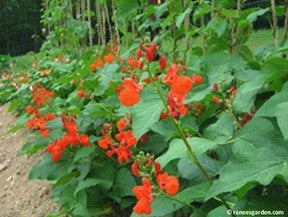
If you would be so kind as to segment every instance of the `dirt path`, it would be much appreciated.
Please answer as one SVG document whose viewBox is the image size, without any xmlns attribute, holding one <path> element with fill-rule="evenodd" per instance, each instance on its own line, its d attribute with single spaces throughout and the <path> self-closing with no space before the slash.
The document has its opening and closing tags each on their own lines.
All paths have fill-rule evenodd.
<svg viewBox="0 0 288 217">
<path fill-rule="evenodd" d="M 25 156 L 17 156 L 17 153 L 21 146 L 31 139 L 29 132 L 25 130 L 21 130 L 14 134 L 11 134 L 0 137 L 0 217 L 44 217 L 49 213 L 57 210 L 57 205 L 52 203 L 50 197 L 50 187 L 42 181 L 36 180 L 28 180 L 29 173 L 33 165 L 41 159 L 41 153 L 29 157 Z M 0 135 L 12 127 L 16 122 L 16 118 L 7 112 L 8 105 L 0 106 Z"/>
</svg>

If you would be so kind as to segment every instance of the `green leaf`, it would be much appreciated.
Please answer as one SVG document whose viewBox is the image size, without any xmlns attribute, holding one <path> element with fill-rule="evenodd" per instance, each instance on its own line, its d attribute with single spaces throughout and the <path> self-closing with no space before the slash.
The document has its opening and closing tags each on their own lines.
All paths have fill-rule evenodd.
<svg viewBox="0 0 288 217">
<path fill-rule="evenodd" d="M 189 159 L 185 158 L 181 158 L 178 163 L 178 171 L 181 173 L 182 177 L 194 182 L 201 182 L 205 179 L 199 170 L 199 168 L 193 163 Z M 218 173 L 218 165 L 217 161 L 205 155 L 202 155 L 198 157 L 198 159 L 203 167 L 210 177 L 213 177 L 217 175 Z"/>
<path fill-rule="evenodd" d="M 213 140 L 219 143 L 223 143 L 232 138 L 233 137 L 234 129 L 234 123 L 231 117 L 226 113 L 222 113 L 219 118 L 217 122 L 208 126 L 205 130 L 204 132 L 204 136 L 205 138 Z"/>
<path fill-rule="evenodd" d="M 238 134 L 238 136 L 233 147 L 233 151 L 234 153 L 227 164 L 220 170 L 220 178 L 214 182 L 209 192 L 207 199 L 225 192 L 232 192 L 241 188 L 248 184 L 255 183 L 259 183 L 263 185 L 269 185 L 276 175 L 284 178 L 287 182 L 288 178 L 287 154 L 288 152 L 287 142 L 280 137 L 279 136 L 280 132 L 277 130 L 272 122 L 266 119 L 260 118 L 254 118 L 244 126 Z"/>
<path fill-rule="evenodd" d="M 29 179 L 39 179 L 56 180 L 67 174 L 68 170 L 72 168 L 73 166 L 70 161 L 64 160 L 62 155 L 62 159 L 58 162 L 57 163 L 53 162 L 50 155 L 46 155 L 42 161 L 38 164 L 33 167 L 32 170 L 29 175 Z"/>
<path fill-rule="evenodd" d="M 267 9 L 260 9 L 254 12 L 253 12 L 247 16 L 247 20 L 251 23 L 255 22 L 256 21 L 258 16 L 262 16 L 263 15 L 270 10 L 268 9 L 270 8 L 265 8 Z"/>
<path fill-rule="evenodd" d="M 242 85 L 237 89 L 237 93 L 235 98 L 233 101 L 233 106 L 236 112 L 250 113 L 250 110 L 254 103 L 257 94 L 260 92 L 267 77 L 266 74 L 259 74 L 259 75 L 250 80 Z"/>
<path fill-rule="evenodd" d="M 186 16 L 190 16 L 188 15 L 190 14 L 192 10 L 190 7 L 188 8 L 182 13 L 177 17 L 176 18 L 176 27 L 179 28 L 180 28 Z"/>
<path fill-rule="evenodd" d="M 287 116 L 288 108 L 288 102 L 284 102 L 286 103 L 281 103 L 276 106 L 275 109 L 278 124 L 285 140 L 288 140 L 288 114 Z"/>
<path fill-rule="evenodd" d="M 228 23 L 227 22 L 226 20 L 216 17 L 212 19 L 208 24 L 208 28 L 211 28 L 216 33 L 218 37 L 221 37 L 225 32 L 227 28 Z"/>
<path fill-rule="evenodd" d="M 133 121 L 132 126 L 134 133 L 135 138 L 139 138 L 150 129 L 151 126 L 159 120 L 162 111 L 164 106 L 159 96 L 150 88 L 147 88 L 142 91 L 141 96 L 141 101 L 132 108 L 132 113 Z"/>
<path fill-rule="evenodd" d="M 159 134 L 164 137 L 167 142 L 173 135 L 173 133 L 177 130 L 170 119 L 165 119 L 163 120 L 162 120 L 153 124 L 150 128 L 153 131 Z"/>
<path fill-rule="evenodd" d="M 47 124 L 47 128 L 52 129 L 62 129 L 63 127 L 62 122 L 60 117 L 56 118 L 55 119 L 48 122 Z"/>
<path fill-rule="evenodd" d="M 77 193 L 84 189 L 94 186 L 99 184 L 99 180 L 94 178 L 90 178 L 86 179 L 82 181 L 81 180 L 77 187 L 74 193 L 74 195 L 77 195 Z"/>
<path fill-rule="evenodd" d="M 101 95 L 107 91 L 110 85 L 109 84 L 111 81 L 116 82 L 121 81 L 121 75 L 120 73 L 116 73 L 119 68 L 119 65 L 117 64 L 111 64 L 107 65 L 106 63 L 105 67 L 102 70 L 98 72 L 100 77 L 99 78 L 99 84 L 95 90 L 95 95 Z"/>
<path fill-rule="evenodd" d="M 136 184 L 135 180 L 129 169 L 122 167 L 122 168 L 118 170 L 116 175 L 115 182 L 113 187 L 113 191 L 109 194 L 110 197 L 116 200 L 119 200 L 119 198 L 127 196 L 133 196 L 132 190 L 133 188 Z"/>
<path fill-rule="evenodd" d="M 168 151 L 161 156 L 156 159 L 160 164 L 164 167 L 171 161 L 175 159 L 187 157 L 187 149 L 182 139 L 173 139 L 169 145 Z M 206 152 L 207 150 L 212 149 L 217 146 L 217 143 L 213 141 L 202 138 L 194 137 L 195 138 L 191 138 L 187 139 L 188 142 L 190 146 L 197 156 L 198 156 Z"/>
<path fill-rule="evenodd" d="M 137 0 L 119 0 L 115 1 L 115 2 L 118 9 L 117 14 L 118 19 L 122 19 L 125 18 L 132 13 L 138 9 L 139 5 Z"/>
<path fill-rule="evenodd" d="M 197 7 L 193 15 L 193 20 L 195 23 L 198 19 L 211 12 L 213 8 L 212 7 L 211 5 L 207 4 L 202 4 L 198 7 Z"/>
<path fill-rule="evenodd" d="M 230 160 L 228 164 L 224 166 L 222 170 L 220 170 L 220 178 L 214 182 L 208 194 L 207 199 L 211 198 L 221 193 L 226 192 L 231 192 L 238 189 L 242 187 L 246 184 L 252 182 L 257 182 L 263 185 L 269 185 L 276 175 L 282 175 L 288 182 L 288 169 L 286 157 L 277 156 L 272 152 L 266 149 L 258 149 L 252 152 L 247 150 L 246 149 L 245 153 L 235 153 Z M 242 148 L 245 148 L 244 143 Z"/>
<path fill-rule="evenodd" d="M 230 212 L 230 210 L 228 211 L 226 207 L 224 206 L 220 206 L 212 210 L 208 213 L 207 217 L 220 217 L 218 216 L 225 217 L 231 217 L 231 213 L 230 215 L 226 213 L 229 212 Z"/>
<path fill-rule="evenodd" d="M 32 142 L 28 142 L 23 146 L 22 147 L 19 151 L 18 153 L 19 155 L 28 154 L 33 154 L 37 152 L 37 151 L 46 147 L 49 143 L 49 139 L 42 139 L 40 138 Z"/>
<path fill-rule="evenodd" d="M 94 150 L 90 145 L 89 147 L 85 147 L 81 148 L 77 151 L 73 160 L 75 162 L 76 162 L 83 158 L 84 159 L 89 159 L 90 155 L 94 152 Z"/>
<path fill-rule="evenodd" d="M 284 90 L 274 95 L 262 105 L 256 113 L 255 116 L 262 117 L 276 117 L 278 111 L 276 110 L 275 109 L 276 106 L 282 103 L 283 103 L 287 102 L 288 96 L 288 91 L 286 90 Z"/>
</svg>

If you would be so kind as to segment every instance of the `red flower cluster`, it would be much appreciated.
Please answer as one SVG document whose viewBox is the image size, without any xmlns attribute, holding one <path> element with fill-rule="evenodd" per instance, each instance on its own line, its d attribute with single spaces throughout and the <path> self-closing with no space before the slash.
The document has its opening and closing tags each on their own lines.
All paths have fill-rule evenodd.
<svg viewBox="0 0 288 217">
<path fill-rule="evenodd" d="M 178 193 L 179 187 L 179 183 L 178 179 L 174 176 L 170 176 L 166 173 L 159 173 L 157 176 L 157 182 L 160 188 L 161 189 L 165 191 L 168 195 L 172 196 Z"/>
<path fill-rule="evenodd" d="M 49 113 L 45 115 L 41 114 L 37 109 L 30 106 L 29 105 L 26 109 L 27 113 L 28 113 L 35 116 L 29 120 L 28 121 L 26 124 L 27 128 L 33 129 L 35 130 L 39 130 L 43 139 L 49 136 L 49 131 L 46 126 L 48 121 L 55 119 L 55 115 L 51 113 Z"/>
<path fill-rule="evenodd" d="M 140 175 L 139 168 L 144 170 L 150 167 L 152 170 L 154 165 L 154 175 L 156 180 L 157 185 L 156 185 L 155 183 L 154 189 L 157 189 L 158 184 L 160 190 L 161 190 L 165 191 L 168 195 L 173 196 L 178 193 L 179 189 L 179 183 L 178 179 L 174 176 L 170 176 L 166 173 L 164 173 L 161 169 L 161 165 L 157 162 L 153 163 L 153 159 L 149 158 L 148 157 L 147 162 L 141 162 L 141 165 L 136 159 L 134 162 L 131 167 L 132 172 L 135 176 L 139 176 Z M 150 214 L 151 212 L 151 205 L 150 205 L 154 198 L 153 194 L 152 181 L 151 181 L 145 177 L 141 180 L 143 185 L 137 186 L 133 188 L 133 192 L 138 200 L 136 204 L 133 209 L 137 214 Z M 149 175 L 149 170 L 148 173 Z"/>
<path fill-rule="evenodd" d="M 63 137 L 54 141 L 53 143 L 47 146 L 46 151 L 50 153 L 52 153 L 52 160 L 55 162 L 59 161 L 62 155 L 63 150 L 65 149 L 72 144 L 77 147 L 80 143 L 84 146 L 89 146 L 89 138 L 87 135 L 78 133 L 78 129 L 74 119 L 70 118 L 65 117 L 67 116 L 62 116 L 61 119 L 62 119 L 63 127 L 66 128 L 67 132 L 65 132 Z"/>
<path fill-rule="evenodd" d="M 166 68 L 167 63 L 167 59 L 163 56 L 162 55 L 159 57 L 159 61 L 160 69 L 163 70 Z"/>
<path fill-rule="evenodd" d="M 39 74 L 40 72 L 40 76 L 50 75 L 49 74 L 51 73 L 51 69 L 47 69 L 43 70 L 40 70 Z"/>
<path fill-rule="evenodd" d="M 80 99 L 84 97 L 85 95 L 85 91 L 83 89 L 79 89 L 77 93 L 77 97 Z"/>
<path fill-rule="evenodd" d="M 113 51 L 109 53 L 105 56 L 104 57 L 103 59 L 98 59 L 90 65 L 90 69 L 91 71 L 95 71 L 95 70 L 104 66 L 104 62 L 110 64 L 112 64 L 113 63 L 115 58 L 114 51 Z"/>
<path fill-rule="evenodd" d="M 94 71 L 99 68 L 103 67 L 104 63 L 102 59 L 98 59 L 100 60 L 97 60 L 93 63 L 90 65 L 90 70 L 93 71 Z"/>
<path fill-rule="evenodd" d="M 136 69 L 134 68 L 139 68 L 141 71 L 143 68 L 143 64 L 139 59 L 135 59 L 131 57 L 128 57 L 127 59 L 127 63 L 130 67 L 130 69 L 132 72 Z"/>
<path fill-rule="evenodd" d="M 31 106 L 27 106 L 26 108 L 26 112 L 32 116 L 33 114 L 33 117 L 28 120 L 26 124 L 27 128 L 28 128 L 41 131 L 40 132 L 43 139 L 49 136 L 49 131 L 46 126 L 48 121 L 55 119 L 55 115 L 51 113 L 47 113 L 46 115 L 41 113 L 38 109 Z M 44 102 L 49 98 L 52 98 L 54 95 L 54 93 L 49 91 L 42 87 L 39 84 L 34 87 L 33 94 L 33 99 L 34 101 L 37 105 L 39 107 L 43 106 Z"/>
<path fill-rule="evenodd" d="M 112 157 L 115 153 L 117 155 L 117 159 L 119 163 L 127 162 L 130 160 L 131 156 L 131 148 L 136 145 L 137 145 L 137 139 L 134 137 L 133 132 L 131 129 L 126 130 L 126 129 L 130 124 L 124 119 L 122 119 L 117 122 L 117 126 L 118 132 L 115 136 L 115 140 L 112 139 L 111 132 L 111 125 L 108 124 L 104 125 L 101 133 L 104 139 L 100 139 L 98 142 L 99 147 L 108 151 L 106 153 L 108 157 Z"/>
<path fill-rule="evenodd" d="M 140 215 L 143 214 L 147 214 L 147 215 L 151 214 L 151 205 L 150 205 L 154 198 L 153 194 L 152 196 L 153 191 L 152 186 L 150 182 L 146 177 L 142 178 L 142 185 L 138 186 L 136 186 L 133 188 L 133 192 L 135 195 L 138 201 L 137 202 L 133 209 L 136 213 Z"/>
<path fill-rule="evenodd" d="M 157 50 L 157 46 L 155 42 L 152 42 L 150 45 L 150 47 L 146 47 L 145 49 L 146 55 L 146 59 L 149 61 L 147 62 L 152 62 L 154 61 L 154 57 L 155 53 Z"/>
<path fill-rule="evenodd" d="M 194 75 L 191 77 L 179 75 L 179 68 L 177 64 L 173 63 L 168 70 L 166 75 L 163 78 L 163 82 L 170 86 L 170 91 L 168 94 L 168 101 L 169 111 L 171 115 L 175 118 L 179 118 L 179 114 L 186 115 L 188 112 L 188 110 L 184 104 L 184 101 L 186 97 L 187 93 L 191 91 L 193 87 L 193 84 L 201 84 L 203 81 L 202 77 L 198 75 Z"/>
<path fill-rule="evenodd" d="M 112 64 L 114 60 L 114 56 L 115 57 L 113 53 L 111 53 L 107 54 L 104 58 L 104 61 L 107 63 Z"/>
<path fill-rule="evenodd" d="M 33 99 L 36 103 L 39 106 L 37 107 L 41 107 L 45 101 L 49 98 L 53 98 L 54 97 L 54 93 L 49 91 L 48 90 L 44 88 L 39 86 L 38 88 L 37 86 L 37 88 L 33 90 Z"/>
<path fill-rule="evenodd" d="M 117 90 L 119 93 L 119 97 L 118 97 L 121 103 L 125 106 L 130 107 L 139 102 L 140 101 L 140 97 L 139 95 L 142 89 L 142 86 L 137 83 L 131 78 L 125 78 L 121 85 Z"/>
</svg>

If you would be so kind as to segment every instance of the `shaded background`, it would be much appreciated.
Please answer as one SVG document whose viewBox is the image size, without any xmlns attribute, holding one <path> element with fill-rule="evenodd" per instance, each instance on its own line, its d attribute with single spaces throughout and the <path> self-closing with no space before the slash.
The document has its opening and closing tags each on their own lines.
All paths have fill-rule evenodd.
<svg viewBox="0 0 288 217">
<path fill-rule="evenodd" d="M 45 38 L 42 33 L 42 27 L 40 23 L 41 17 L 42 0 L 0 0 L 0 54 L 9 55 L 15 56 L 24 54 L 30 51 L 34 51 L 36 52 L 40 49 L 41 45 Z M 270 3 L 270 0 L 247 0 L 244 5 L 246 8 L 251 7 L 269 7 Z M 255 29 L 270 28 L 268 16 L 267 15 L 258 19 L 258 20 L 255 24 Z M 276 2 L 279 6 L 279 4 L 284 4 L 286 0 L 277 0 Z M 279 19 L 279 26 L 283 26 L 283 20 Z"/>
</svg>

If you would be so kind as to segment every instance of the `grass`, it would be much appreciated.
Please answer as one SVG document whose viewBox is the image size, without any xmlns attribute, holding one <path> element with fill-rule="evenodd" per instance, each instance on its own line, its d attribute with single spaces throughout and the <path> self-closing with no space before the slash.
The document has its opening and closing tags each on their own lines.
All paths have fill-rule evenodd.
<svg viewBox="0 0 288 217">
<path fill-rule="evenodd" d="M 17 66 L 15 70 L 18 72 L 22 71 L 23 69 L 24 71 L 32 67 L 32 63 L 35 61 L 37 54 L 36 54 L 33 52 L 29 52 L 24 55 L 13 57 L 13 63 Z"/>
<path fill-rule="evenodd" d="M 271 29 L 262 29 L 264 30 L 259 30 L 252 33 L 249 39 L 246 43 L 252 50 L 256 50 L 259 46 L 264 44 L 273 43 L 273 33 Z M 284 35 L 284 31 L 286 31 L 282 28 L 283 29 L 279 29 L 280 42 Z"/>
</svg>

